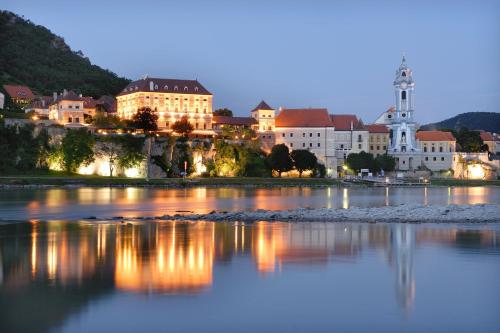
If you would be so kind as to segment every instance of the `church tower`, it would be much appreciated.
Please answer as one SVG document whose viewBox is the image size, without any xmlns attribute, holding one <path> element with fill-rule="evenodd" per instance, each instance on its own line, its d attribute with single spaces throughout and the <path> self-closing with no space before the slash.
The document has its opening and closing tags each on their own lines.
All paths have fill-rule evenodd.
<svg viewBox="0 0 500 333">
<path fill-rule="evenodd" d="M 421 152 L 417 144 L 415 135 L 418 127 L 414 120 L 414 89 L 415 85 L 412 75 L 412 71 L 407 66 L 405 57 L 403 55 L 402 63 L 396 71 L 396 76 L 393 83 L 396 100 L 395 110 L 388 115 L 390 134 L 391 143 L 389 148 L 388 153 L 396 158 L 397 163 L 396 168 L 402 171 L 415 170 L 421 163 Z"/>
</svg>

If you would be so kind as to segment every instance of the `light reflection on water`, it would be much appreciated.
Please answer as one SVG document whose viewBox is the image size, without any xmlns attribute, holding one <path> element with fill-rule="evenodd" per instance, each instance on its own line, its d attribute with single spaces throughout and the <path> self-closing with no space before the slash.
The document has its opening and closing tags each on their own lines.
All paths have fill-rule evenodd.
<svg viewBox="0 0 500 333">
<path fill-rule="evenodd" d="M 0 218 L 21 220 L 32 219 L 78 219 L 90 216 L 106 217 L 117 216 L 145 216 L 170 214 L 178 210 L 186 210 L 203 213 L 213 210 L 246 210 L 261 209 L 278 210 L 302 207 L 323 208 L 341 208 L 397 205 L 407 203 L 436 205 L 461 204 L 500 203 L 500 187 L 486 187 L 428 187 L 406 188 L 347 188 L 329 187 L 321 188 L 299 187 L 269 188 L 201 188 L 178 189 L 118 188 L 92 188 L 21 190 L 0 190 Z"/>
<path fill-rule="evenodd" d="M 199 222 L 111 223 L 30 222 L 0 226 L 0 332 L 40 332 L 57 329 L 64 331 L 94 331 L 96 323 L 122 331 L 132 331 L 134 321 L 146 320 L 150 331 L 161 331 L 165 325 L 184 325 L 195 317 L 197 322 L 186 324 L 192 331 L 216 331 L 211 325 L 213 317 L 202 310 L 209 304 L 225 300 L 220 310 L 233 330 L 244 323 L 243 331 L 262 330 L 275 331 L 283 328 L 285 318 L 299 326 L 311 316 L 317 321 L 304 326 L 330 332 L 333 326 L 343 331 L 359 324 L 337 318 L 334 322 L 330 316 L 316 317 L 327 307 L 342 312 L 350 308 L 347 304 L 378 304 L 367 312 L 356 310 L 360 324 L 366 319 L 365 329 L 370 328 L 369 321 L 382 318 L 387 329 L 424 327 L 431 320 L 436 330 L 474 328 L 478 331 L 487 331 L 498 326 L 500 261 L 500 225 L 484 226 L 391 224 L 257 222 L 252 224 Z M 166 313 L 187 305 L 188 312 L 167 320 L 147 306 L 153 302 Z M 467 299 L 465 304 L 450 302 L 446 309 L 437 308 L 429 312 L 435 305 L 453 298 L 457 286 Z M 275 304 L 275 319 L 270 320 L 263 304 L 266 300 Z M 126 311 L 131 305 L 135 310 L 131 317 L 121 316 L 118 324 L 112 313 Z M 289 318 L 289 295 L 294 295 L 293 305 L 302 316 Z M 253 320 L 239 316 L 239 306 L 246 306 Z M 458 311 L 471 311 L 468 318 Z M 313 302 L 308 301 L 309 294 L 316 295 Z M 453 323 L 447 322 L 448 315 L 455 318 Z M 443 322 L 436 318 L 437 313 L 443 317 Z M 324 300 L 323 293 L 332 295 Z M 119 296 L 120 303 L 112 303 Z M 226 297 L 235 293 L 238 297 Z"/>
</svg>

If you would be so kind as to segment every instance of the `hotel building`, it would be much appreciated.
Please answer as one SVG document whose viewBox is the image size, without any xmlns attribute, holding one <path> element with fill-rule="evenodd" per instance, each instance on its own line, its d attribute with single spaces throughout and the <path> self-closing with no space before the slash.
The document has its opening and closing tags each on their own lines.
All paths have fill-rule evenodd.
<svg viewBox="0 0 500 333">
<path fill-rule="evenodd" d="M 205 134 L 209 135 L 213 134 L 212 127 L 212 94 L 196 80 L 183 80 L 152 78 L 146 77 L 140 80 L 134 81 L 127 85 L 117 97 L 117 110 L 118 116 L 124 119 L 131 119 L 138 109 L 145 107 L 151 108 L 158 116 L 158 126 L 160 130 L 170 132 L 174 123 L 186 116 L 194 128 L 194 134 Z"/>
</svg>

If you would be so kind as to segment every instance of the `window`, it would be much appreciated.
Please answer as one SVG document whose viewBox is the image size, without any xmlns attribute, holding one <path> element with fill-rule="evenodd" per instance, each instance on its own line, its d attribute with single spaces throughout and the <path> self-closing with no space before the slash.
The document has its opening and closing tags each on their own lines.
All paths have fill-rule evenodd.
<svg viewBox="0 0 500 333">
<path fill-rule="evenodd" d="M 391 119 L 392 117 L 393 116 L 389 114 L 387 117 L 387 118 Z"/>
<path fill-rule="evenodd" d="M 358 142 L 362 142 L 362 135 L 358 135 Z"/>
<path fill-rule="evenodd" d="M 320 137 L 320 133 L 317 133 L 317 137 Z"/>
<path fill-rule="evenodd" d="M 302 143 L 302 147 L 305 147 L 305 143 Z"/>
<path fill-rule="evenodd" d="M 68 117 L 68 122 L 71 123 L 72 123 L 72 117 Z"/>
<path fill-rule="evenodd" d="M 199 124 L 197 123 L 195 123 L 195 128 L 198 129 L 199 128 Z"/>
<path fill-rule="evenodd" d="M 309 133 L 309 137 L 312 137 L 312 133 Z"/>
<path fill-rule="evenodd" d="M 312 143 L 309 143 L 309 147 L 313 148 L 312 147 Z"/>
<path fill-rule="evenodd" d="M 433 152 L 435 152 L 435 147 L 432 147 L 431 150 Z"/>
<path fill-rule="evenodd" d="M 406 77 L 406 73 L 404 70 L 402 73 L 403 78 L 404 77 Z"/>
<path fill-rule="evenodd" d="M 406 91 L 402 91 L 401 96 L 402 100 L 406 100 Z"/>
<path fill-rule="evenodd" d="M 428 161 L 428 157 L 425 157 L 425 161 Z"/>
<path fill-rule="evenodd" d="M 402 113 L 402 116 L 403 118 L 406 117 L 406 113 Z"/>
<path fill-rule="evenodd" d="M 358 144 L 358 149 L 361 149 L 362 147 L 362 145 L 360 144 Z"/>
<path fill-rule="evenodd" d="M 386 150 L 387 149 L 386 146 L 383 146 L 383 150 Z"/>
<path fill-rule="evenodd" d="M 445 160 L 444 157 L 441 157 L 441 161 L 444 161 Z"/>
<path fill-rule="evenodd" d="M 375 146 L 371 145 L 370 146 L 370 150 L 371 150 L 375 149 L 373 147 Z"/>
<path fill-rule="evenodd" d="M 343 143 L 342 145 L 341 143 L 340 148 L 343 149 L 344 147 Z"/>
<path fill-rule="evenodd" d="M 78 109 L 79 109 L 79 105 L 76 105 L 75 108 Z"/>
<path fill-rule="evenodd" d="M 426 152 L 427 152 L 427 148 L 428 147 L 424 146 L 423 151 Z"/>
<path fill-rule="evenodd" d="M 188 87 L 186 85 L 184 88 L 185 93 L 187 90 L 188 92 Z"/>
<path fill-rule="evenodd" d="M 377 150 L 380 150 L 380 146 L 377 146 Z"/>
<path fill-rule="evenodd" d="M 293 137 L 293 133 L 289 133 L 291 134 L 288 136 Z"/>
<path fill-rule="evenodd" d="M 305 133 L 301 133 L 303 134 L 303 137 L 305 137 Z"/>
<path fill-rule="evenodd" d="M 285 137 L 285 133 L 282 133 L 282 137 Z"/>
<path fill-rule="evenodd" d="M 293 147 L 293 143 L 290 143 L 290 147 L 294 148 Z"/>
<path fill-rule="evenodd" d="M 433 157 L 433 161 L 436 161 L 436 157 Z"/>
<path fill-rule="evenodd" d="M 73 105 L 68 105 L 68 109 L 69 107 L 71 110 L 72 106 Z"/>
<path fill-rule="evenodd" d="M 77 116 L 75 119 L 75 123 L 80 123 L 79 119 Z"/>
<path fill-rule="evenodd" d="M 317 147 L 320 147 L 320 143 L 317 143 Z"/>
<path fill-rule="evenodd" d="M 439 147 L 439 152 L 443 152 L 443 147 L 441 147 L 443 146 Z"/>
<path fill-rule="evenodd" d="M 207 129 L 207 125 L 206 122 L 203 126 L 204 129 Z"/>
</svg>

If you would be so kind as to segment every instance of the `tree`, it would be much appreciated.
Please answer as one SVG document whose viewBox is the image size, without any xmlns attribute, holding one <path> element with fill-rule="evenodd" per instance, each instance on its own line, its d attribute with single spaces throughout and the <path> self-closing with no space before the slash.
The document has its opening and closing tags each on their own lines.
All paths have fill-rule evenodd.
<svg viewBox="0 0 500 333">
<path fill-rule="evenodd" d="M 156 131 L 158 127 L 157 123 L 158 117 L 149 107 L 142 107 L 133 115 L 132 120 L 132 126 L 138 129 L 142 129 L 146 134 Z"/>
<path fill-rule="evenodd" d="M 349 168 L 353 170 L 357 173 L 362 169 L 368 169 L 373 172 L 377 171 L 377 166 L 374 159 L 372 154 L 362 151 L 359 153 L 352 153 L 348 155 L 346 162 Z"/>
<path fill-rule="evenodd" d="M 312 170 L 316 167 L 317 161 L 317 157 L 312 153 L 308 150 L 293 150 L 290 155 L 293 160 L 295 168 L 296 168 L 299 173 L 299 177 L 301 177 L 303 172 L 307 170 Z"/>
<path fill-rule="evenodd" d="M 99 137 L 95 146 L 96 155 L 106 159 L 109 165 L 110 177 L 112 177 L 115 169 L 118 166 L 125 168 L 133 167 L 140 163 L 143 159 L 142 148 L 144 141 L 140 138 L 134 137 L 130 135 L 126 135 L 122 136 L 111 136 Z"/>
<path fill-rule="evenodd" d="M 382 155 L 380 155 L 375 158 L 376 165 L 378 170 L 382 170 L 386 172 L 395 171 L 396 161 L 394 157 L 386 154 Z"/>
<path fill-rule="evenodd" d="M 88 132 L 86 128 L 82 128 L 78 129 L 69 129 L 62 141 L 63 167 L 67 172 L 75 172 L 82 164 L 86 166 L 93 162 L 94 158 L 93 148 L 94 142 L 92 135 Z"/>
<path fill-rule="evenodd" d="M 213 110 L 213 115 L 216 116 L 227 116 L 231 117 L 233 116 L 233 112 L 229 109 L 225 108 L 220 108 L 222 109 L 218 109 L 214 111 Z"/>
<path fill-rule="evenodd" d="M 103 113 L 97 113 L 92 119 L 92 124 L 97 128 L 102 128 L 106 129 L 111 128 L 115 128 L 126 127 L 124 123 L 118 116 L 112 115 L 107 115 Z"/>
<path fill-rule="evenodd" d="M 293 166 L 293 162 L 290 156 L 288 147 L 284 144 L 280 144 L 273 146 L 271 152 L 268 156 L 268 162 L 272 170 L 278 171 L 278 176 L 281 177 L 282 172 L 286 172 L 292 170 Z"/>
<path fill-rule="evenodd" d="M 191 133 L 194 129 L 193 125 L 191 124 L 186 116 L 185 116 L 181 118 L 181 120 L 175 122 L 172 126 L 173 131 L 185 137 L 188 137 L 189 133 Z"/>
<path fill-rule="evenodd" d="M 454 136 L 455 136 L 457 145 L 460 152 L 479 152 L 484 151 L 483 141 L 481 138 L 479 131 L 471 131 L 466 128 L 462 128 L 458 131 L 451 131 Z"/>
</svg>

